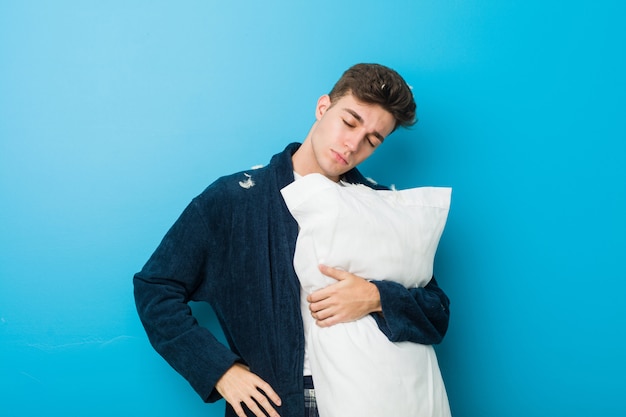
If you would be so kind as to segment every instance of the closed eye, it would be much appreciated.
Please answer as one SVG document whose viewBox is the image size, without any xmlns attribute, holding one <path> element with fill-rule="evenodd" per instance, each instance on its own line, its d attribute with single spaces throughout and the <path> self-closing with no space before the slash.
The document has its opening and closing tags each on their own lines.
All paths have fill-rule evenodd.
<svg viewBox="0 0 626 417">
<path fill-rule="evenodd" d="M 344 119 L 342 119 L 343 123 L 347 126 L 351 128 L 354 128 L 355 126 L 354 124 L 350 123 Z"/>
<path fill-rule="evenodd" d="M 378 141 L 374 141 L 369 135 L 365 137 L 369 145 L 373 148 L 375 148 L 379 143 Z M 347 121 L 346 119 L 342 119 L 343 123 L 348 127 L 350 128 L 354 128 L 357 126 L 356 125 L 352 123 Z"/>
</svg>

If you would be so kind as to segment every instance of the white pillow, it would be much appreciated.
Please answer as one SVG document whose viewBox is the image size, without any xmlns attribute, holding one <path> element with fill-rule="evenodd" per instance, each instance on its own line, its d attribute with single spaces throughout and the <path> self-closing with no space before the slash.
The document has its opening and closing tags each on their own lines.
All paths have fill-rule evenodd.
<svg viewBox="0 0 626 417">
<path fill-rule="evenodd" d="M 451 189 L 440 187 L 423 187 L 397 191 L 389 190 L 374 190 L 364 185 L 338 184 L 319 174 L 310 174 L 292 183 L 281 190 L 285 202 L 300 226 L 296 254 L 297 272 L 306 291 L 311 292 L 335 281 L 323 276 L 317 269 L 317 264 L 322 263 L 349 271 L 364 278 L 375 280 L 392 280 L 400 283 L 408 288 L 426 285 L 433 275 L 433 263 L 437 247 L 446 222 L 450 203 Z"/>
<path fill-rule="evenodd" d="M 338 184 L 319 174 L 310 174 L 295 181 L 281 190 L 284 200 L 300 227 L 294 258 L 294 267 L 305 292 L 310 293 L 337 281 L 319 273 L 318 264 L 322 263 L 373 280 L 393 280 L 408 288 L 426 285 L 432 277 L 435 253 L 447 219 L 451 193 L 451 188 L 427 187 L 396 191 L 377 191 L 363 185 Z M 380 331 L 372 317 L 367 316 L 357 321 L 323 328 L 313 325 L 305 336 L 321 417 L 370 416 L 448 416 L 449 412 L 447 397 L 433 347 L 408 342 L 392 343 Z"/>
</svg>

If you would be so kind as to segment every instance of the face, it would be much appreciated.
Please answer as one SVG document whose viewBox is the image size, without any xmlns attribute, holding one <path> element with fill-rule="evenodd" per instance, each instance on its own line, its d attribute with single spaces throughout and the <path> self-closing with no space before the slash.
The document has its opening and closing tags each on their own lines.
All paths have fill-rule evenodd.
<svg viewBox="0 0 626 417">
<path fill-rule="evenodd" d="M 348 94 L 332 104 L 328 95 L 322 96 L 318 101 L 316 109 L 316 121 L 300 149 L 294 155 L 294 168 L 299 174 L 320 173 L 337 182 L 341 175 L 368 158 L 393 130 L 395 126 L 395 120 L 392 114 L 385 110 L 379 105 L 360 102 L 352 94 Z"/>
</svg>

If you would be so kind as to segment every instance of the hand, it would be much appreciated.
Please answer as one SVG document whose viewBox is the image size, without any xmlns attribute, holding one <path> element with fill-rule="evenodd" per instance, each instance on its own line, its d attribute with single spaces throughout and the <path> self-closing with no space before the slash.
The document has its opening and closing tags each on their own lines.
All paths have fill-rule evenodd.
<svg viewBox="0 0 626 417">
<path fill-rule="evenodd" d="M 321 273 L 338 281 L 337 282 L 314 292 L 307 297 L 311 314 L 316 320 L 316 324 L 321 327 L 328 327 L 338 323 L 353 321 L 361 318 L 372 312 L 381 312 L 380 295 L 376 286 L 370 282 L 349 272 L 322 265 L 318 265 Z"/>
<path fill-rule="evenodd" d="M 281 400 L 268 383 L 267 383 L 254 373 L 250 372 L 248 367 L 237 363 L 227 370 L 224 374 L 217 382 L 215 387 L 220 394 L 233 408 L 238 417 L 246 417 L 242 403 L 258 417 L 265 417 L 266 413 L 271 417 L 279 417 L 279 415 L 274 409 L 270 401 L 277 406 L 281 406 Z"/>
</svg>

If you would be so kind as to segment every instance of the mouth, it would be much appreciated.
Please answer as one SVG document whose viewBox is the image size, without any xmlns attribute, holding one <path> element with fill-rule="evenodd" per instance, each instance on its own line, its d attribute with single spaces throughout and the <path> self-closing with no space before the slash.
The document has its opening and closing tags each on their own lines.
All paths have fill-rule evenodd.
<svg viewBox="0 0 626 417">
<path fill-rule="evenodd" d="M 349 163 L 342 155 L 335 151 L 331 149 L 331 152 L 336 162 L 337 162 L 343 165 L 349 165 Z"/>
</svg>

